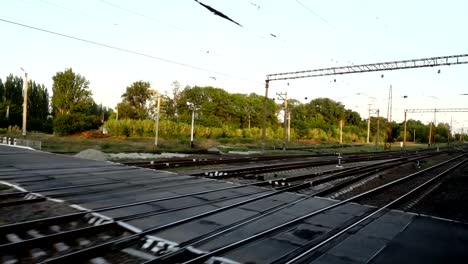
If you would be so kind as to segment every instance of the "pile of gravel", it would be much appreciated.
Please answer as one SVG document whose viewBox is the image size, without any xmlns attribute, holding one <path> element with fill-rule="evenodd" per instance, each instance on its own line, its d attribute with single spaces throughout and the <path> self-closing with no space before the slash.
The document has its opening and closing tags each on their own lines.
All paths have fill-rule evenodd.
<svg viewBox="0 0 468 264">
<path fill-rule="evenodd" d="M 174 153 L 163 153 L 159 154 L 145 153 L 112 153 L 108 155 L 111 160 L 123 160 L 121 159 L 130 160 L 139 160 L 152 159 L 173 158 L 184 158 L 189 156 L 188 154 Z"/>
<path fill-rule="evenodd" d="M 91 149 L 87 149 L 87 150 L 82 151 L 75 155 L 73 156 L 80 158 L 92 160 L 102 161 L 106 161 L 109 159 L 109 155 L 102 152 L 98 150 Z"/>
</svg>

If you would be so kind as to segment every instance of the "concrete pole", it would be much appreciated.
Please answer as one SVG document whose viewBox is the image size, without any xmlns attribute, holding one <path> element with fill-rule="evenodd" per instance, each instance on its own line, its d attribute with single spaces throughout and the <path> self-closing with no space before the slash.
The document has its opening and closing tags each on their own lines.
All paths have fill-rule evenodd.
<svg viewBox="0 0 468 264">
<path fill-rule="evenodd" d="M 380 145 L 379 144 L 380 127 L 379 116 L 379 109 L 377 109 L 377 126 L 376 141 L 376 146 Z"/>
<path fill-rule="evenodd" d="M 341 118 L 340 123 L 340 144 L 343 144 L 343 121 Z"/>
<path fill-rule="evenodd" d="M 288 116 L 287 114 L 288 110 L 288 105 L 287 92 L 283 95 L 285 95 L 284 100 L 284 118 L 283 123 L 284 121 L 283 140 L 283 151 L 287 150 L 286 149 L 287 130 Z"/>
<path fill-rule="evenodd" d="M 405 109 L 404 114 L 404 129 L 403 144 L 403 148 L 407 147 L 406 146 L 406 142 L 407 126 L 407 112 Z"/>
<path fill-rule="evenodd" d="M 433 142 L 435 146 L 436 142 L 436 135 L 437 129 L 436 114 L 436 107 L 434 110 L 434 120 L 433 125 L 434 123 L 434 128 L 433 135 L 434 139 Z"/>
<path fill-rule="evenodd" d="M 430 127 L 429 134 L 428 145 L 431 146 L 431 142 L 432 132 L 432 123 L 431 121 L 429 125 Z"/>
<path fill-rule="evenodd" d="M 288 110 L 288 120 L 287 118 L 288 122 L 288 142 L 290 142 L 290 127 L 291 123 L 290 125 L 291 121 L 291 114 Z"/>
<path fill-rule="evenodd" d="M 195 110 L 193 107 L 192 111 L 192 115 L 191 130 L 190 147 L 193 148 L 194 146 L 194 122 L 195 114 Z"/>
<path fill-rule="evenodd" d="M 28 74 L 29 73 L 25 72 L 24 89 L 23 106 L 23 110 L 22 135 L 24 138 L 26 135 L 27 115 L 27 110 L 28 92 Z M 22 70 L 24 71 L 23 68 Z"/>
<path fill-rule="evenodd" d="M 370 116 L 370 110 L 371 112 L 370 108 L 371 104 L 369 104 L 368 111 L 368 117 L 367 132 L 367 144 L 371 143 L 370 142 L 370 119 L 371 121 Z"/>
<path fill-rule="evenodd" d="M 263 118 L 262 137 L 262 150 L 265 150 L 266 139 L 266 135 L 267 117 L 267 108 L 268 96 L 269 80 L 265 80 L 265 90 L 264 107 Z"/>
<path fill-rule="evenodd" d="M 157 105 L 156 114 L 155 131 L 155 145 L 157 148 L 158 144 L 158 135 L 159 127 L 160 109 L 160 96 L 161 95 L 157 94 Z"/>
<path fill-rule="evenodd" d="M 413 129 L 413 142 L 416 143 L 416 136 L 415 129 Z"/>
<path fill-rule="evenodd" d="M 192 128 L 190 130 L 190 146 L 192 149 L 194 145 L 193 142 L 193 133 L 195 122 L 195 109 L 192 109 Z"/>
</svg>

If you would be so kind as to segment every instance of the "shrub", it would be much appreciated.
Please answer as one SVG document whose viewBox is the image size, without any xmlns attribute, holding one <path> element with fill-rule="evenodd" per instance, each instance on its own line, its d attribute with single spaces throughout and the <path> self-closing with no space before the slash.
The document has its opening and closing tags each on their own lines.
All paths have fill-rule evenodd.
<svg viewBox="0 0 468 264">
<path fill-rule="evenodd" d="M 81 132 L 92 129 L 95 129 L 99 128 L 100 121 L 98 117 L 94 116 L 87 116 L 83 114 L 79 113 L 73 114 L 67 114 L 58 116 L 54 118 L 53 123 L 53 129 L 56 134 L 61 135 L 68 135 Z"/>
</svg>

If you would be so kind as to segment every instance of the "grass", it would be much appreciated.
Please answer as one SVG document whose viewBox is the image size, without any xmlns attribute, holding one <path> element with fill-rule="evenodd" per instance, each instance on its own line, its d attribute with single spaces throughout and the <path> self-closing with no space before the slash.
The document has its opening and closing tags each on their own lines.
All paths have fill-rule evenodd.
<svg viewBox="0 0 468 264">
<path fill-rule="evenodd" d="M 190 148 L 190 140 L 186 138 L 176 139 L 158 139 L 158 147 L 155 146 L 153 137 L 141 137 L 137 138 L 121 137 L 103 136 L 97 133 L 85 133 L 78 135 L 61 137 L 48 134 L 38 133 L 28 133 L 25 139 L 40 141 L 42 142 L 42 150 L 50 152 L 63 153 L 76 153 L 88 149 L 96 149 L 107 153 L 136 152 L 156 153 L 165 152 L 189 152 L 194 150 Z M 297 149 L 287 151 L 290 153 L 303 153 L 303 151 L 321 153 L 341 153 L 360 152 L 381 151 L 385 150 L 383 144 L 376 146 L 373 144 L 346 144 L 342 145 L 336 144 L 312 144 L 309 142 L 291 142 L 286 146 Z M 244 140 L 238 138 L 213 140 L 215 139 L 199 139 L 195 138 L 195 149 L 201 150 L 216 147 L 223 152 L 234 151 L 238 151 L 261 150 L 261 140 L 256 140 L 252 139 Z M 282 153 L 282 140 L 268 140 L 266 144 L 267 153 Z M 407 143 L 406 149 L 410 150 L 427 149 L 427 144 L 412 144 Z M 22 138 L 20 133 L 11 133 L 3 136 Z M 390 150 L 401 150 L 399 143 L 395 143 Z M 432 147 L 445 147 L 448 145 L 441 143 Z"/>
</svg>

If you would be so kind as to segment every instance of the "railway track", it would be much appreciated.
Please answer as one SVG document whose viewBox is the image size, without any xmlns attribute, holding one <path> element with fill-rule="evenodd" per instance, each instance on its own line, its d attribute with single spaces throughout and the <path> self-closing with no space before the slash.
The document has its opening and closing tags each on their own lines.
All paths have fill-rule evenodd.
<svg viewBox="0 0 468 264">
<path fill-rule="evenodd" d="M 69 186 L 57 186 L 49 188 L 33 188 L 29 190 L 5 191 L 0 192 L 0 208 L 40 207 L 41 203 L 50 203 L 50 199 L 65 199 L 76 203 L 85 197 L 93 197 L 108 206 L 60 214 L 55 216 L 24 219 L 15 223 L 0 223 L 0 260 L 4 263 L 143 263 L 202 263 L 209 260 L 223 263 L 241 248 L 255 250 L 257 246 L 266 247 L 272 240 L 285 238 L 301 230 L 303 243 L 270 256 L 273 263 L 298 263 L 315 258 L 322 248 L 333 245 L 333 241 L 375 220 L 390 209 L 406 209 L 419 202 L 438 186 L 439 180 L 457 166 L 466 162 L 466 157 L 462 155 L 368 191 L 340 201 L 324 200 L 325 205 L 317 209 L 307 205 L 310 200 L 317 196 L 330 197 L 357 183 L 371 179 L 378 173 L 406 163 L 414 162 L 440 153 L 424 152 L 420 155 L 402 155 L 380 156 L 381 160 L 373 164 L 286 177 L 273 181 L 257 180 L 251 183 L 218 188 L 214 187 L 202 191 L 171 195 L 133 202 L 122 200 L 117 205 L 109 193 L 116 188 L 124 195 L 131 196 L 137 192 L 167 191 L 177 187 L 210 184 L 216 185 L 217 180 L 209 179 L 192 181 L 193 177 L 170 175 L 149 179 L 145 177 L 131 179 L 132 185 L 126 180 L 114 179 Z M 348 219 L 335 228 L 314 233 L 302 228 L 309 220 L 348 206 L 350 202 L 374 205 L 360 215 Z M 231 223 L 185 239 L 176 243 L 162 238 L 160 234 L 184 229 L 194 223 L 210 223 L 210 217 L 228 214 L 232 219 Z M 187 211 L 208 206 L 213 208 L 165 222 L 156 222 L 149 228 L 140 230 L 129 226 L 128 222 Z M 275 202 L 248 216 L 238 216 L 232 213 L 238 208 L 261 204 L 266 200 Z M 277 199 L 287 192 L 299 192 L 303 194 L 290 201 Z M 22 182 L 36 186 L 33 176 L 19 177 Z M 124 213 L 115 214 L 116 210 L 123 208 L 141 208 L 141 206 L 149 206 L 135 211 L 129 210 Z M 64 179 L 76 179 L 84 177 L 71 171 Z M 288 164 L 287 169 L 308 163 L 296 161 Z M 208 198 L 187 201 L 188 197 L 202 197 L 205 194 Z M 252 186 L 271 187 L 252 190 Z M 12 177 L 5 173 L 0 179 Z M 171 206 L 165 207 L 164 202 L 171 202 Z M 105 215 L 114 211 L 112 218 Z M 274 164 L 268 164 L 267 171 Z M 259 173 L 251 171 L 247 175 Z"/>
<path fill-rule="evenodd" d="M 389 195 L 381 207 L 370 209 L 361 216 L 349 221 L 345 221 L 342 226 L 316 236 L 303 246 L 297 247 L 285 254 L 280 255 L 268 262 L 271 263 L 302 263 L 311 261 L 317 255 L 314 255 L 319 249 L 328 245 L 336 239 L 346 234 L 355 228 L 360 228 L 381 216 L 390 209 L 409 199 L 416 193 L 420 192 L 437 181 L 452 170 L 467 162 L 466 156 L 459 156 L 451 160 L 429 168 L 417 173 L 412 174 L 383 186 L 379 187 L 324 208 L 311 212 L 287 222 L 265 230 L 239 240 L 239 241 L 224 245 L 194 258 L 184 260 L 183 263 L 202 263 L 210 258 L 215 257 L 219 263 L 223 263 L 221 257 L 225 256 L 229 253 L 241 247 L 245 250 L 250 250 L 246 247 L 252 246 L 252 251 L 261 246 L 264 241 L 271 242 L 271 238 L 282 236 L 284 237 L 286 233 L 294 232 L 295 228 L 311 218 L 328 211 L 348 203 L 372 197 L 381 197 L 383 190 L 395 190 L 396 185 L 403 186 L 407 186 L 408 182 L 412 181 L 411 187 L 405 188 L 404 192 L 393 195 Z M 158 258 L 158 262 L 154 261 L 150 261 L 145 263 L 171 263 L 162 261 Z M 439 169 L 443 170 L 434 175 L 433 170 Z"/>
<path fill-rule="evenodd" d="M 0 234 L 5 235 L 9 243 L 3 244 L 0 247 L 4 259 L 27 261 L 32 259 L 36 262 L 51 263 L 62 263 L 66 261 L 86 261 L 90 259 L 94 261 L 101 261 L 117 257 L 133 259 L 141 262 L 143 258 L 148 263 L 173 263 L 174 258 L 189 257 L 188 263 L 200 263 L 210 257 L 227 253 L 227 248 L 213 250 L 200 256 L 195 255 L 190 249 L 199 246 L 205 241 L 210 241 L 218 237 L 229 233 L 268 216 L 272 216 L 277 213 L 311 197 L 323 194 L 325 191 L 319 191 L 290 203 L 281 204 L 267 209 L 259 214 L 237 222 L 231 225 L 177 245 L 153 239 L 151 235 L 177 226 L 240 206 L 251 203 L 286 192 L 306 188 L 311 182 L 297 184 L 292 184 L 272 192 L 256 193 L 253 197 L 210 211 L 136 233 L 131 233 L 119 226 L 119 221 L 146 217 L 150 215 L 167 213 L 168 210 L 158 210 L 132 215 L 127 215 L 113 220 L 93 220 L 98 225 L 90 225 L 90 220 L 84 223 L 91 226 L 76 224 L 76 222 L 97 213 L 115 209 L 117 207 L 103 208 L 89 212 L 83 212 L 47 219 L 26 222 L 0 227 Z M 326 209 L 320 209 L 268 230 L 268 234 L 280 234 L 272 230 L 280 230 L 284 231 L 284 227 L 299 223 L 305 219 L 324 212 Z M 239 198 L 245 198 L 249 195 L 237 195 L 203 203 L 207 204 Z M 358 196 L 346 200 L 326 208 L 329 210 L 350 201 L 355 201 L 364 196 Z M 76 237 L 81 241 L 100 241 L 100 243 L 88 244 L 84 247 L 77 247 Z M 182 210 L 190 207 L 203 205 L 199 204 L 174 208 L 169 211 Z M 148 259 L 150 255 L 156 253 L 160 254 L 164 257 L 153 259 Z M 133 206 L 156 201 L 154 200 L 120 206 Z M 52 229 L 59 232 L 46 235 L 45 230 Z M 233 250 L 241 244 L 233 244 L 228 247 Z M 254 238 L 240 240 L 244 243 L 255 240 Z M 71 230 L 64 227 L 71 225 L 75 227 Z M 122 256 L 126 252 L 133 252 L 128 256 Z M 98 238 L 103 235 L 107 240 Z M 31 234 L 37 236 L 30 239 Z M 111 251 L 108 255 L 102 253 Z M 15 234 L 15 230 L 22 230 Z M 267 234 L 266 230 L 260 234 Z M 176 197 L 168 198 L 167 199 L 177 199 Z M 4 233 L 8 229 L 8 234 Z"/>
<path fill-rule="evenodd" d="M 339 164 L 337 160 L 341 160 L 341 163 L 349 163 L 370 161 L 387 160 L 404 157 L 407 157 L 409 154 L 405 152 L 393 152 L 395 153 L 390 153 L 368 154 L 360 155 L 340 156 L 326 157 L 319 160 L 314 160 L 282 162 L 277 162 L 273 164 L 265 164 L 224 169 L 220 170 L 213 170 L 191 173 L 189 174 L 193 176 L 206 177 L 219 179 L 223 179 L 237 177 L 254 177 L 257 175 L 267 173 L 315 167 Z M 423 152 L 421 153 L 412 153 L 412 155 L 419 156 L 419 155 L 430 154 L 437 155 L 443 152 Z"/>
<path fill-rule="evenodd" d="M 276 155 L 256 155 L 244 157 L 234 156 L 221 156 L 197 158 L 176 158 L 159 160 L 147 161 L 125 162 L 121 163 L 130 166 L 135 166 L 154 169 L 167 169 L 179 167 L 200 167 L 212 165 L 243 164 L 257 163 L 262 162 L 267 164 L 274 162 L 295 161 L 314 160 L 319 161 L 325 159 L 331 159 L 336 161 L 337 153 L 325 153 L 321 154 L 298 154 Z M 432 150 L 423 150 L 425 151 L 413 152 L 392 151 L 382 152 L 356 153 L 350 153 L 342 154 L 343 160 L 349 160 L 349 162 L 359 159 L 369 160 L 373 159 L 388 158 L 406 154 L 430 152 Z"/>
</svg>

